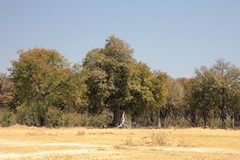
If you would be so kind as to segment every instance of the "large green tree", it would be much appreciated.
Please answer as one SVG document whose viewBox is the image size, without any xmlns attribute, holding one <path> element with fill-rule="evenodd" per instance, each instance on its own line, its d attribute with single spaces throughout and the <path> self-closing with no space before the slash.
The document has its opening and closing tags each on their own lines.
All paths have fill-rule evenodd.
<svg viewBox="0 0 240 160">
<path fill-rule="evenodd" d="M 191 106 L 199 111 L 204 123 L 204 127 L 208 126 L 207 125 L 209 115 L 212 109 L 213 110 L 215 108 L 216 104 L 217 89 L 218 85 L 217 83 L 217 79 L 216 75 L 211 71 L 213 70 L 206 68 L 208 67 L 201 67 L 201 68 L 196 70 L 196 78 L 193 79 L 192 88 L 192 96 L 191 94 L 192 102 L 193 103 Z"/>
<path fill-rule="evenodd" d="M 239 113 L 239 105 L 240 99 L 239 92 L 240 86 L 239 82 L 240 76 L 240 71 L 237 67 L 226 61 L 222 59 L 218 59 L 211 69 L 204 66 L 196 70 L 196 76 L 194 79 L 192 87 L 192 98 L 193 102 L 200 112 L 204 121 L 204 126 L 206 126 L 208 117 L 211 110 L 218 111 L 222 122 L 222 127 L 226 127 L 226 123 L 225 123 L 228 113 L 232 120 L 232 127 L 234 127 L 234 120 L 235 116 Z"/>
<path fill-rule="evenodd" d="M 130 80 L 129 83 L 131 99 L 128 110 L 131 116 L 132 120 L 132 122 L 135 122 L 137 117 L 142 116 L 145 114 L 149 115 L 150 111 L 153 110 L 149 107 L 152 107 L 154 100 L 153 95 L 150 89 L 150 86 L 152 86 L 152 82 L 153 75 L 151 72 L 149 67 L 145 64 L 141 62 L 134 64 L 133 69 L 132 75 Z"/>
<path fill-rule="evenodd" d="M 64 57 L 59 53 L 55 50 L 40 48 L 35 48 L 24 51 L 25 50 L 20 50 L 19 53 L 20 55 L 18 60 L 12 61 L 12 67 L 10 68 L 11 78 L 14 83 L 16 92 L 15 91 L 15 95 L 20 105 L 25 104 L 24 106 L 31 107 L 35 107 L 39 118 L 39 125 L 46 125 L 46 114 L 50 106 L 56 107 L 62 109 L 72 100 L 73 90 L 76 85 L 75 81 L 77 78 L 78 74 L 77 70 L 71 69 L 70 65 Z"/>
<path fill-rule="evenodd" d="M 232 127 L 234 127 L 234 116 L 239 110 L 240 105 L 239 107 L 240 98 L 239 94 L 240 84 L 240 69 L 234 65 L 229 62 L 228 62 L 223 59 L 218 59 L 212 68 L 213 71 L 217 77 L 217 82 L 218 86 L 217 91 L 218 95 L 216 101 L 217 105 L 219 108 L 221 112 L 220 116 L 222 121 L 222 126 L 226 128 L 225 123 L 227 112 L 227 110 L 232 119 Z"/>
<path fill-rule="evenodd" d="M 90 109 L 96 112 L 101 112 L 103 108 L 107 108 L 113 112 L 113 119 L 112 126 L 118 126 L 121 122 L 121 113 L 127 109 L 130 98 L 129 82 L 131 74 L 131 66 L 136 63 L 132 55 L 133 53 L 133 49 L 129 47 L 127 43 L 120 39 L 114 36 L 111 36 L 106 39 L 105 47 L 101 49 L 95 49 L 89 52 L 83 62 L 83 66 L 88 74 L 88 78 L 86 81 L 88 88 L 88 94 L 90 106 Z"/>
<path fill-rule="evenodd" d="M 16 88 L 16 93 L 22 103 L 23 101 L 27 102 L 43 100 L 41 101 L 47 101 L 48 97 L 54 95 L 53 93 L 60 89 L 65 85 L 68 80 L 69 70 L 69 65 L 64 57 L 61 56 L 57 51 L 53 50 L 49 50 L 41 48 L 33 48 L 35 49 L 30 49 L 26 51 L 21 50 L 18 52 L 20 55 L 19 59 L 15 61 L 12 61 L 12 67 L 10 68 L 11 76 Z"/>
<path fill-rule="evenodd" d="M 94 49 L 88 53 L 83 63 L 83 66 L 88 75 L 86 82 L 88 89 L 89 111 L 98 113 L 107 108 L 113 113 L 113 117 L 112 126 L 118 126 L 121 122 L 121 116 L 124 111 L 132 117 L 132 122 L 137 117 L 148 114 L 154 111 L 164 103 L 165 101 L 164 97 L 165 93 L 163 82 L 163 74 L 159 72 L 153 73 L 147 65 L 141 62 L 137 62 L 133 57 L 133 49 L 124 41 L 114 36 L 111 36 L 107 38 L 104 48 Z"/>
</svg>

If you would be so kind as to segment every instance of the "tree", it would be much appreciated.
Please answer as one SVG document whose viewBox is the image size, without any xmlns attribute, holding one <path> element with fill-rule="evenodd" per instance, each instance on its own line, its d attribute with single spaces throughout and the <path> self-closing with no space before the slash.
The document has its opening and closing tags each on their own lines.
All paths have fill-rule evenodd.
<svg viewBox="0 0 240 160">
<path fill-rule="evenodd" d="M 165 118 L 167 117 L 171 110 L 173 118 L 172 116 L 174 125 L 176 125 L 176 121 L 178 114 L 177 116 L 178 111 L 181 106 L 182 101 L 184 94 L 183 86 L 176 80 L 169 76 L 167 76 L 166 83 L 167 91 L 166 104 L 162 109 L 160 113 L 163 120 L 163 122 L 165 122 Z"/>
<path fill-rule="evenodd" d="M 135 118 L 144 114 L 148 114 L 154 111 L 164 103 L 165 101 L 164 97 L 165 93 L 163 82 L 163 75 L 159 72 L 153 73 L 147 65 L 141 62 L 137 62 L 133 57 L 133 49 L 124 41 L 114 36 L 110 36 L 107 40 L 104 48 L 94 49 L 88 53 L 83 62 L 83 68 L 88 74 L 88 78 L 85 80 L 88 87 L 88 91 L 89 111 L 93 113 L 101 113 L 105 109 L 109 109 L 113 114 L 113 119 L 112 126 L 118 126 L 121 122 L 121 115 L 126 112 L 131 115 L 133 122 Z"/>
<path fill-rule="evenodd" d="M 239 109 L 239 105 L 240 99 L 239 94 L 240 84 L 239 86 L 240 78 L 240 70 L 234 65 L 229 62 L 227 62 L 223 59 L 219 59 L 213 67 L 213 71 L 216 73 L 218 82 L 218 101 L 217 101 L 219 109 L 220 109 L 221 113 L 220 118 L 221 116 L 222 123 L 222 127 L 225 127 L 226 114 L 227 110 L 232 120 L 232 127 L 234 127 L 234 116 Z"/>
<path fill-rule="evenodd" d="M 204 121 L 204 125 L 206 127 L 207 119 L 211 110 L 216 110 L 215 107 L 217 107 L 220 111 L 220 116 L 222 123 L 222 127 L 226 127 L 226 122 L 227 113 L 229 114 L 232 120 L 232 127 L 234 127 L 234 117 L 238 114 L 239 110 L 239 106 L 240 98 L 239 94 L 240 84 L 239 86 L 240 73 L 239 68 L 226 61 L 220 58 L 210 69 L 206 67 L 202 67 L 196 70 L 196 78 L 194 78 L 192 89 L 192 97 L 193 101 L 200 111 L 202 115 Z"/>
<path fill-rule="evenodd" d="M 201 67 L 201 68 L 196 70 L 196 74 L 197 76 L 194 80 L 193 78 L 192 91 L 192 97 L 193 107 L 197 108 L 199 110 L 204 122 L 204 127 L 206 127 L 210 111 L 213 110 L 216 105 L 216 98 L 217 82 L 217 78 L 215 74 L 210 70 L 206 67 Z"/>
<path fill-rule="evenodd" d="M 112 126 L 118 126 L 121 122 L 121 113 L 125 110 L 127 110 L 127 107 L 130 100 L 129 82 L 131 74 L 131 66 L 135 63 L 135 59 L 132 57 L 133 51 L 126 42 L 114 36 L 109 36 L 106 41 L 105 47 L 101 49 L 95 49 L 89 52 L 84 60 L 83 65 L 84 69 L 89 73 L 86 83 L 88 87 L 88 96 L 90 107 L 96 112 L 101 112 L 102 109 L 107 108 L 113 113 L 113 119 Z"/>
<path fill-rule="evenodd" d="M 70 101 L 75 108 L 75 112 L 76 110 L 78 113 L 82 111 L 85 111 L 89 103 L 87 97 L 87 86 L 85 83 L 86 77 L 87 79 L 87 74 L 82 67 L 83 66 L 79 64 L 75 64 L 73 67 L 72 71 L 72 77 L 70 80 L 68 89 L 69 88 L 70 88 L 67 96 L 70 98 L 69 103 Z M 69 109 L 68 111 L 70 111 Z"/>
<path fill-rule="evenodd" d="M 235 82 L 237 81 L 228 83 L 231 84 L 231 88 L 229 88 L 228 97 L 228 101 L 226 105 L 226 108 L 227 112 L 231 119 L 231 127 L 234 128 L 235 128 L 235 117 L 239 116 L 240 110 L 240 87 L 239 82 Z"/>
<path fill-rule="evenodd" d="M 40 125 L 46 125 L 46 114 L 49 107 L 55 104 L 64 103 L 66 97 L 62 98 L 58 98 L 64 95 L 68 90 L 68 84 L 72 78 L 72 72 L 68 62 L 64 57 L 59 54 L 56 50 L 52 50 L 41 48 L 34 48 L 26 51 L 22 50 L 19 51 L 20 56 L 18 60 L 12 62 L 12 66 L 10 69 L 11 74 L 11 78 L 14 83 L 16 92 L 16 96 L 20 104 L 25 104 L 29 107 L 36 107 L 39 117 Z"/>
<path fill-rule="evenodd" d="M 195 79 L 196 78 L 178 78 L 176 81 L 182 86 L 183 90 L 183 97 L 181 104 L 179 108 L 179 111 L 183 116 L 190 124 L 193 127 L 197 127 L 199 124 L 199 118 L 198 113 L 199 111 L 193 99 L 192 92 L 193 83 Z"/>
<path fill-rule="evenodd" d="M 154 71 L 153 74 L 154 76 L 152 80 L 152 86 L 150 88 L 153 95 L 154 101 L 153 107 L 155 111 L 156 109 L 157 115 L 158 128 L 162 127 L 161 120 L 162 117 L 163 119 L 163 124 L 165 124 L 165 120 L 166 116 L 165 117 L 162 113 L 163 108 L 165 108 L 167 101 L 167 74 L 163 72 L 159 71 Z"/>
<path fill-rule="evenodd" d="M 155 79 L 154 75 L 151 71 L 150 69 L 145 63 L 139 62 L 140 63 L 136 63 L 133 67 L 133 72 L 130 81 L 130 90 L 131 100 L 129 105 L 128 112 L 130 113 L 132 120 L 132 122 L 135 122 L 136 117 L 139 117 L 145 115 L 149 116 L 151 122 L 153 125 L 153 116 L 152 112 L 154 111 L 156 107 L 156 103 L 160 101 L 158 98 L 158 91 L 155 91 L 160 88 L 157 88 L 158 83 L 157 79 Z M 155 96 L 154 94 L 153 92 L 155 92 Z"/>
</svg>

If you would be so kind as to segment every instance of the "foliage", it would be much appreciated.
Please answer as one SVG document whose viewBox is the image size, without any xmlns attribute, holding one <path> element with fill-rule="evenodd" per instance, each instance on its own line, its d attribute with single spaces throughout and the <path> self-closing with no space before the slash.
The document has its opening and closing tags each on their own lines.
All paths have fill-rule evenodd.
<svg viewBox="0 0 240 160">
<path fill-rule="evenodd" d="M 239 92 L 240 86 L 239 82 L 240 76 L 240 70 L 233 65 L 227 62 L 222 59 L 216 61 L 213 67 L 209 69 L 206 67 L 202 67 L 196 70 L 196 77 L 193 81 L 192 90 L 192 100 L 193 102 L 200 112 L 204 122 L 204 126 L 208 124 L 207 120 L 211 111 L 215 113 L 219 112 L 222 123 L 222 127 L 225 127 L 226 116 L 226 111 L 229 111 L 231 113 L 227 113 L 233 118 L 232 127 L 234 127 L 234 118 L 239 112 L 239 105 L 240 99 Z"/>
<path fill-rule="evenodd" d="M 161 106 L 159 109 L 159 119 L 158 126 L 161 127 L 162 125 L 162 123 L 165 127 L 167 126 L 166 119 L 167 117 L 171 117 L 173 120 L 173 125 L 175 125 L 177 120 L 177 116 L 178 116 L 176 111 L 180 110 L 181 105 L 182 106 L 184 94 L 184 89 L 182 85 L 176 80 L 169 76 L 169 75 L 166 74 L 165 73 L 163 82 L 165 90 L 165 96 L 163 96 L 165 99 L 165 103 L 161 105 Z"/>
<path fill-rule="evenodd" d="M 60 53 L 55 50 L 40 48 L 19 51 L 19 59 L 12 61 L 12 66 L 9 70 L 11 75 L 0 74 L 0 109 L 7 111 L 0 116 L 1 125 L 8 126 L 15 123 L 15 113 L 16 115 L 16 122 L 22 124 L 30 126 L 45 126 L 49 127 L 70 126 L 84 126 L 97 127 L 118 126 L 122 123 L 123 113 L 127 118 L 126 123 L 133 124 L 133 126 L 156 126 L 161 127 L 176 126 L 185 127 L 190 125 L 194 127 L 202 126 L 219 127 L 220 121 L 223 128 L 227 127 L 231 124 L 232 129 L 240 124 L 240 69 L 234 65 L 222 59 L 217 60 L 211 68 L 203 66 L 195 71 L 195 77 L 189 78 L 179 78 L 175 79 L 171 77 L 166 73 L 159 71 L 152 71 L 148 65 L 142 62 L 138 62 L 133 56 L 134 50 L 123 40 L 115 36 L 109 36 L 106 40 L 105 47 L 94 49 L 87 53 L 82 64 L 77 64 L 71 65 Z"/>
<path fill-rule="evenodd" d="M 106 41 L 105 47 L 101 49 L 95 49 L 89 52 L 84 60 L 83 65 L 89 74 L 86 83 L 88 86 L 88 97 L 90 105 L 89 110 L 91 112 L 99 113 L 106 108 L 113 112 L 113 116 L 114 114 L 112 125 L 117 126 L 120 124 L 121 114 L 124 111 L 130 113 L 134 120 L 136 116 L 140 116 L 144 114 L 148 113 L 158 108 L 165 103 L 165 90 L 162 77 L 161 72 L 157 72 L 153 73 L 147 65 L 141 62 L 136 62 L 132 55 L 133 51 L 126 42 L 114 36 L 110 36 Z"/>
<path fill-rule="evenodd" d="M 61 111 L 53 109 L 52 109 L 48 111 L 46 115 L 47 119 L 47 124 L 48 122 L 47 126 L 50 127 L 58 127 L 62 126 L 63 117 L 63 113 Z"/>
<path fill-rule="evenodd" d="M 101 112 L 105 107 L 114 113 L 112 125 L 117 126 L 120 124 L 121 110 L 126 110 L 128 104 L 130 100 L 129 82 L 131 74 L 131 66 L 135 63 L 135 59 L 132 56 L 133 51 L 126 42 L 114 36 L 110 36 L 106 41 L 105 47 L 101 49 L 95 49 L 89 52 L 84 60 L 83 65 L 85 69 L 89 72 L 89 76 L 85 83 L 88 85 L 88 97 L 90 105 L 90 111 Z"/>
<path fill-rule="evenodd" d="M 4 74 L 0 74 L 0 108 L 9 106 L 10 104 L 13 99 L 14 85 L 9 78 L 10 77 L 8 77 Z"/>
<path fill-rule="evenodd" d="M 76 65 L 71 69 L 69 64 L 66 59 L 62 56 L 56 51 L 47 49 L 39 48 L 34 48 L 26 51 L 20 50 L 19 52 L 20 56 L 19 60 L 12 62 L 11 77 L 15 85 L 16 92 L 16 96 L 20 104 L 24 104 L 25 108 L 20 109 L 19 119 L 20 117 L 20 123 L 23 123 L 27 125 L 47 125 L 46 121 L 47 117 L 45 117 L 49 107 L 52 106 L 62 110 L 66 109 L 66 108 L 70 110 L 70 105 L 75 108 L 86 103 L 84 99 L 84 93 L 86 90 L 83 83 L 84 79 L 84 76 L 81 71 L 81 67 L 78 65 Z M 27 117 L 28 113 L 33 113 L 36 117 Z M 42 105 L 45 108 L 41 108 Z"/>
<path fill-rule="evenodd" d="M 130 82 L 130 93 L 132 97 L 130 104 L 131 108 L 129 108 L 129 112 L 130 112 L 134 122 L 135 116 L 140 116 L 145 113 L 151 111 L 150 107 L 153 107 L 155 100 L 151 91 L 151 84 L 154 77 L 150 70 L 150 68 L 145 64 L 141 62 L 140 62 L 135 65 L 135 66 L 132 78 Z"/>
<path fill-rule="evenodd" d="M 21 105 L 17 108 L 17 122 L 20 124 L 30 126 L 42 126 L 46 124 L 46 118 L 47 110 L 46 106 L 45 106 L 41 103 L 35 104 L 31 104 L 31 106 L 27 106 L 25 103 Z"/>
<path fill-rule="evenodd" d="M 39 48 L 36 48 L 25 51 L 21 50 L 19 51 L 20 57 L 18 61 L 12 61 L 12 68 L 10 68 L 11 76 L 16 88 L 16 93 L 19 98 L 20 102 L 30 102 L 45 101 L 43 102 L 51 101 L 54 96 L 53 92 L 54 93 L 61 88 L 63 88 L 68 80 L 69 72 L 68 63 L 58 52 L 54 50 L 50 50 Z"/>
<path fill-rule="evenodd" d="M 106 112 L 102 113 L 104 114 L 95 115 L 81 114 L 73 113 L 63 114 L 62 117 L 62 126 L 71 127 L 83 126 L 84 127 L 93 127 L 104 128 L 108 126 L 109 123 L 110 125 L 112 118 L 111 120 L 110 113 Z"/>
<path fill-rule="evenodd" d="M 8 110 L 4 109 L 4 110 L 0 112 L 0 125 L 3 127 L 7 127 L 15 124 L 15 118 L 14 113 Z"/>
</svg>

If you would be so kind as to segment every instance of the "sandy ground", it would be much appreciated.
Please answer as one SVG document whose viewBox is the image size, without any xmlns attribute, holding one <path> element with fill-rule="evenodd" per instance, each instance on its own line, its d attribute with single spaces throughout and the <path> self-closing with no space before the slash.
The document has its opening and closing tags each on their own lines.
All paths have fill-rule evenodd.
<svg viewBox="0 0 240 160">
<path fill-rule="evenodd" d="M 17 126 L 6 128 L 0 128 L 0 159 L 6 160 L 9 159 L 60 159 L 97 159 L 95 160 L 112 159 L 178 159 L 182 160 L 199 159 L 240 160 L 240 131 L 228 130 L 191 129 L 167 129 L 163 130 L 141 129 L 97 129 L 75 128 L 69 128 L 53 129 Z M 155 141 L 154 138 L 158 137 Z"/>
</svg>

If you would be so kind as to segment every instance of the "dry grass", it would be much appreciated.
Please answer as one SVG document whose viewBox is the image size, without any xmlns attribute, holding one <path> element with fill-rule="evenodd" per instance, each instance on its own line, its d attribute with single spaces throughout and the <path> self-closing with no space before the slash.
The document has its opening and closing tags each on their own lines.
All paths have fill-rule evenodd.
<svg viewBox="0 0 240 160">
<path fill-rule="evenodd" d="M 229 160 L 240 160 L 240 130 L 222 130 L 218 129 L 214 130 L 197 128 L 193 129 L 109 129 L 97 129 L 75 128 L 68 128 L 52 129 L 31 127 L 19 126 L 14 126 L 7 128 L 0 128 L 0 159 L 60 159 L 64 160 L 69 159 L 91 159 L 102 160 L 125 159 L 132 160 L 136 159 L 141 160 L 159 159 L 178 160 Z"/>
</svg>

